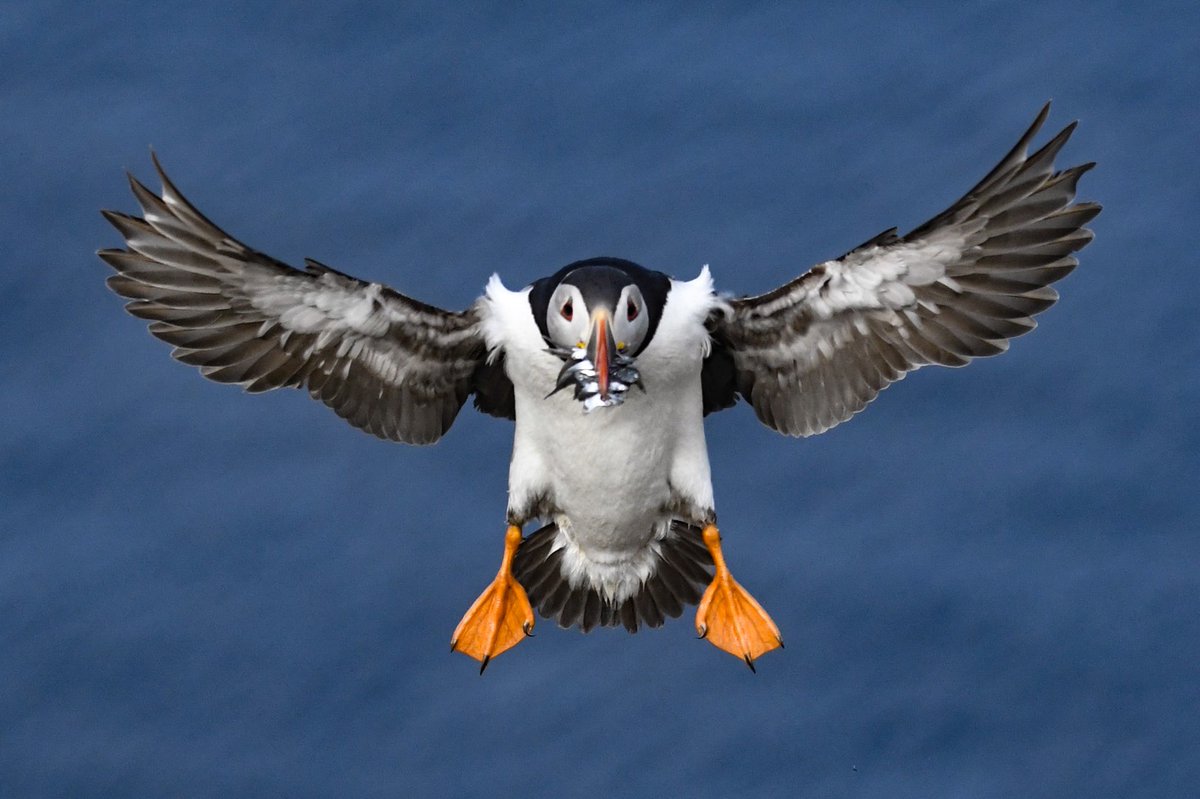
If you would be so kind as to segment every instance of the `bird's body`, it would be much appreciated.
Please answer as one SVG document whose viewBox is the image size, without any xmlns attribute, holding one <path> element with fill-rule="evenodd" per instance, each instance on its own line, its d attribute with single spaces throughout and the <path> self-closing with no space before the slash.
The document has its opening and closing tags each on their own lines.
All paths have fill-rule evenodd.
<svg viewBox="0 0 1200 799">
<path fill-rule="evenodd" d="M 482 307 L 485 337 L 492 352 L 504 351 L 506 371 L 513 383 L 516 404 L 514 446 L 510 468 L 508 513 L 510 522 L 521 525 L 533 518 L 546 518 L 556 523 L 566 579 L 577 585 L 586 582 L 617 605 L 635 595 L 657 566 L 652 544 L 669 536 L 672 519 L 700 525 L 713 519 L 713 493 L 704 433 L 700 383 L 703 360 L 710 347 L 705 321 L 718 303 L 707 268 L 693 281 L 673 281 L 654 339 L 637 358 L 643 374 L 654 375 L 644 391 L 631 391 L 622 405 L 584 414 L 575 400 L 563 392 L 547 397 L 562 363 L 551 353 L 529 313 L 529 290 L 509 291 L 496 278 L 489 284 Z"/>
<path fill-rule="evenodd" d="M 1051 285 L 1078 265 L 1073 254 L 1092 239 L 1084 225 L 1101 210 L 1095 203 L 1073 203 L 1076 183 L 1092 164 L 1055 171 L 1054 160 L 1075 126 L 1069 126 L 1032 155 L 1026 149 L 1047 115 L 1048 105 L 1010 153 L 956 204 L 903 237 L 890 230 L 762 295 L 738 298 L 717 295 L 707 267 L 686 282 L 614 257 L 575 262 L 519 291 L 508 290 L 495 275 L 480 300 L 464 312 L 447 312 L 312 261 L 298 271 L 242 244 L 201 215 L 162 173 L 161 198 L 130 178 L 143 218 L 105 211 L 128 247 L 99 253 L 117 272 L 108 283 L 180 360 L 198 367 L 206 377 L 257 391 L 301 387 L 361 430 L 395 441 L 429 445 L 445 434 L 468 397 L 485 413 L 515 420 L 504 557 L 496 578 L 458 625 L 453 646 L 483 662 L 516 644 L 533 627 L 533 606 L 563 626 L 657 626 L 698 602 L 696 629 L 715 645 L 747 660 L 781 645 L 778 629 L 758 604 L 730 577 L 718 536 L 703 417 L 745 400 L 764 424 L 788 436 L 816 435 L 860 412 L 883 388 L 926 364 L 957 366 L 1007 350 L 1008 340 L 1034 329 L 1034 317 L 1058 299 Z M 546 525 L 526 538 L 521 528 L 540 518 Z"/>
</svg>

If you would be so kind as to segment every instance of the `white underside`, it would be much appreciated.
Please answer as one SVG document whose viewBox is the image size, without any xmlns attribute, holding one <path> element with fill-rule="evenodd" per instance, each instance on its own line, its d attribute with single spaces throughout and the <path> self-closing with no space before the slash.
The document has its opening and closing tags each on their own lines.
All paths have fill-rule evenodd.
<svg viewBox="0 0 1200 799">
<path fill-rule="evenodd" d="M 650 344 L 635 360 L 646 390 L 632 389 L 622 405 L 597 409 L 589 413 L 565 391 L 547 398 L 563 363 L 547 351 L 527 301 L 528 289 L 511 293 L 493 276 L 486 292 L 484 331 L 493 352 L 503 348 L 507 373 L 515 388 L 516 425 L 509 481 L 509 509 L 520 509 L 543 495 L 558 511 L 558 545 L 564 549 L 564 574 L 573 587 L 589 583 L 617 603 L 635 594 L 654 569 L 657 542 L 669 532 L 671 501 L 682 499 L 698 511 L 712 511 L 714 504 L 704 433 L 700 372 L 710 342 L 704 321 L 716 302 L 707 268 L 694 281 L 674 281 L 659 326 Z"/>
</svg>

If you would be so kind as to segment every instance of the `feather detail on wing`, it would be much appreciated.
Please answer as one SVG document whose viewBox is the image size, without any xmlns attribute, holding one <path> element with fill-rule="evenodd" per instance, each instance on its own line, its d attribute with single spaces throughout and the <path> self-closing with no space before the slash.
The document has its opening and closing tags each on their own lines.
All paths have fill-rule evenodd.
<svg viewBox="0 0 1200 799">
<path fill-rule="evenodd" d="M 1034 317 L 1058 300 L 1051 286 L 1078 265 L 1072 254 L 1093 239 L 1085 224 L 1101 211 L 1096 203 L 1073 203 L 1077 181 L 1094 163 L 1056 171 L 1053 161 L 1076 125 L 1069 126 L 1030 156 L 1026 149 L 1048 115 L 1048 104 L 1010 153 L 980 183 L 947 210 L 902 238 L 889 229 L 839 259 L 819 264 L 804 275 L 767 294 L 729 301 L 729 307 L 709 320 L 715 347 L 728 349 L 734 362 L 733 389 L 745 397 L 765 424 L 787 435 L 808 436 L 823 432 L 863 409 L 884 387 L 923 365 L 962 366 L 974 358 L 1005 352 L 1009 340 L 1035 328 Z"/>
<path fill-rule="evenodd" d="M 418 302 L 377 283 L 367 283 L 311 260 L 303 272 L 247 247 L 210 222 L 180 194 L 154 159 L 163 187 L 161 198 L 130 176 L 132 190 L 142 210 L 142 219 L 109 210 L 103 213 L 125 238 L 127 249 L 102 250 L 98 255 L 116 270 L 107 285 L 128 301 L 129 313 L 149 321 L 149 332 L 174 346 L 173 356 L 214 381 L 237 384 L 254 393 L 282 387 L 303 388 L 353 425 L 382 438 L 413 444 L 432 444 L 449 428 L 484 366 L 485 349 L 476 309 L 452 313 Z"/>
</svg>

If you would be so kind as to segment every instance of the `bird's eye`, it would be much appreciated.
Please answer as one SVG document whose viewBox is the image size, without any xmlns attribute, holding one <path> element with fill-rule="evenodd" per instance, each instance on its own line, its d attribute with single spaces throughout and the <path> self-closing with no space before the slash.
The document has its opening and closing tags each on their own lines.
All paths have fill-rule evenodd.
<svg viewBox="0 0 1200 799">
<path fill-rule="evenodd" d="M 562 317 L 567 321 L 571 321 L 573 317 L 573 307 L 572 303 L 569 299 L 562 307 L 560 311 Z"/>
<path fill-rule="evenodd" d="M 636 319 L 639 313 L 639 308 L 635 303 L 629 302 L 627 306 L 627 320 L 632 321 Z"/>
</svg>

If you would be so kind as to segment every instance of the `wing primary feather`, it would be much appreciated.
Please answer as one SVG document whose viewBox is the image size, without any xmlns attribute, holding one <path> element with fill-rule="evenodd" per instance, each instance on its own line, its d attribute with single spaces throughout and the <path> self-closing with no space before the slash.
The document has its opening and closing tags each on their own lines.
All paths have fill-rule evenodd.
<svg viewBox="0 0 1200 799">
<path fill-rule="evenodd" d="M 455 314 L 415 300 L 379 284 L 369 283 L 310 259 L 299 271 L 235 240 L 192 205 L 176 187 L 152 151 L 152 161 L 163 188 L 158 196 L 131 174 L 129 186 L 143 217 L 108 210 L 101 212 L 125 240 L 125 249 L 102 249 L 97 255 L 115 271 L 106 284 L 127 301 L 128 312 L 149 322 L 150 333 L 174 346 L 173 357 L 196 367 L 213 381 L 240 384 L 253 393 L 284 387 L 302 388 L 354 425 L 383 438 L 418 444 L 433 443 L 450 427 L 464 401 L 476 390 L 475 375 L 486 354 L 477 306 Z M 491 391 L 504 400 L 506 375 L 491 375 Z"/>
<path fill-rule="evenodd" d="M 737 391 L 749 401 L 762 422 L 788 435 L 808 435 L 828 429 L 860 411 L 883 388 L 926 364 L 958 366 L 1005 351 L 1009 340 L 1036 328 L 1035 317 L 1059 298 L 1052 285 L 1077 267 L 1075 253 L 1091 242 L 1092 232 L 1084 226 L 1102 210 L 1095 202 L 1074 202 L 1078 179 L 1095 165 L 1090 162 L 1056 171 L 1053 163 L 1077 127 L 1072 122 L 1028 156 L 1030 146 L 1049 114 L 1047 103 L 1011 149 L 975 186 L 947 209 L 900 238 L 892 229 L 874 237 L 837 260 L 817 265 L 807 273 L 765 294 L 728 301 L 730 312 L 709 319 L 710 334 L 732 356 Z"/>
</svg>

